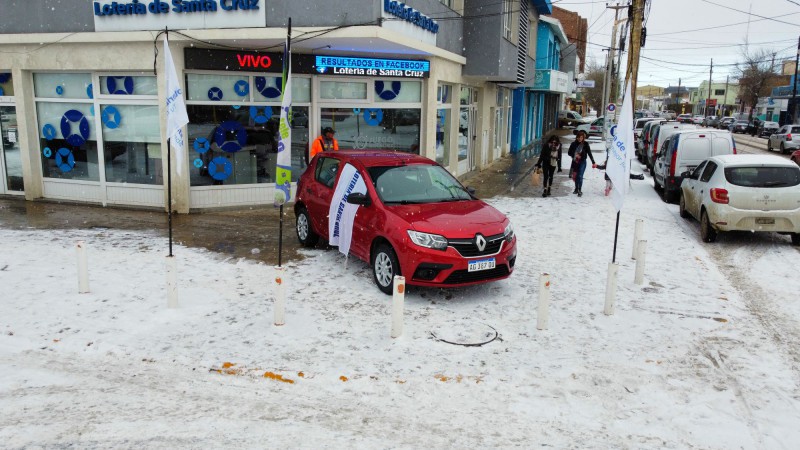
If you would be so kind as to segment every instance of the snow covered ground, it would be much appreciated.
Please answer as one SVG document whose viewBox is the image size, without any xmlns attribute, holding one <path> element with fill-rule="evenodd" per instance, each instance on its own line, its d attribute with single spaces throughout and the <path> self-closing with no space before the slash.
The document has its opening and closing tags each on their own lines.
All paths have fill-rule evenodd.
<svg viewBox="0 0 800 450">
<path fill-rule="evenodd" d="M 612 253 L 615 213 L 603 190 L 602 172 L 588 169 L 584 196 L 501 198 L 488 200 L 513 220 L 520 252 L 515 272 L 508 280 L 470 288 L 443 290 L 410 288 L 406 298 L 405 335 L 390 339 L 390 298 L 376 290 L 367 264 L 352 260 L 347 265 L 336 250 L 308 250 L 306 260 L 288 265 L 287 321 L 283 328 L 272 325 L 273 268 L 247 260 L 231 260 L 203 250 L 178 247 L 180 309 L 166 309 L 164 239 L 149 234 L 106 230 L 78 231 L 0 230 L 0 437 L 3 447 L 253 447 L 414 448 L 428 447 L 733 448 L 795 448 L 800 440 L 800 283 L 797 276 L 800 254 L 785 235 L 724 234 L 715 245 L 700 243 L 697 223 L 679 218 L 676 205 L 667 205 L 655 196 L 651 181 L 634 181 L 621 219 L 617 257 L 620 264 L 616 314 L 603 315 L 606 270 Z M 644 285 L 633 284 L 635 263 L 630 259 L 634 221 L 644 218 L 648 253 Z M 543 271 L 552 274 L 549 330 L 536 330 L 538 277 Z M 75 240 L 88 242 L 91 294 L 77 294 Z M 434 339 L 476 343 L 492 337 L 496 329 L 500 338 L 480 347 L 453 346 Z"/>
</svg>

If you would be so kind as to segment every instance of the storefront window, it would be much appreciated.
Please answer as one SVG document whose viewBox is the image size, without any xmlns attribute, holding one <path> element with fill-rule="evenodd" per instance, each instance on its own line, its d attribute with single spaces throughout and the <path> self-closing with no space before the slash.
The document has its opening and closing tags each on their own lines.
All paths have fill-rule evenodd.
<svg viewBox="0 0 800 450">
<path fill-rule="evenodd" d="M 83 99 L 93 99 L 91 75 L 87 73 L 41 73 L 39 74 L 34 74 L 34 86 L 36 98 L 44 98 Z"/>
<path fill-rule="evenodd" d="M 406 103 L 419 103 L 421 100 L 421 82 L 417 81 L 389 81 L 377 80 L 374 82 L 375 96 L 375 101 L 380 103 L 383 102 Z"/>
<path fill-rule="evenodd" d="M 103 135 L 103 149 L 106 181 L 120 183 L 153 184 L 161 185 L 163 184 L 158 105 L 103 105 L 101 114 Z"/>
<path fill-rule="evenodd" d="M 0 106 L 0 136 L 2 141 L 0 144 L 0 154 L 3 158 L 3 164 L 0 164 L 5 170 L 6 186 L 9 191 L 17 191 L 21 192 L 24 190 L 23 185 L 22 168 L 18 132 L 16 110 L 15 106 Z M 0 182 L 0 190 L 3 186 Z"/>
<path fill-rule="evenodd" d="M 320 81 L 320 98 L 327 100 L 367 100 L 367 82 L 333 81 Z"/>
<path fill-rule="evenodd" d="M 251 87 L 249 77 L 245 75 L 192 74 L 187 74 L 187 100 L 222 102 L 245 102 L 249 101 Z M 278 102 L 280 101 L 280 90 L 278 86 L 276 95 L 273 90 L 275 86 L 264 86 L 262 90 L 270 95 L 275 94 Z M 274 77 L 256 77 L 262 78 L 265 83 L 270 80 L 274 81 Z"/>
<path fill-rule="evenodd" d="M 158 93 L 157 78 L 154 76 L 100 76 L 100 92 L 104 95 L 143 95 L 156 96 Z"/>
<path fill-rule="evenodd" d="M 93 118 L 94 109 L 92 103 L 38 102 L 37 108 L 43 177 L 79 180 L 99 181 L 98 155 L 95 128 Z"/>
<path fill-rule="evenodd" d="M 355 106 L 348 108 L 322 108 L 321 113 L 321 126 L 334 128 L 340 149 L 385 149 L 401 151 L 419 154 L 420 130 L 420 108 L 401 109 L 363 108 Z"/>
<path fill-rule="evenodd" d="M 437 101 L 436 142 L 436 161 L 447 168 L 450 163 L 450 146 L 452 107 L 452 86 L 447 84 L 440 84 L 437 88 Z"/>
<path fill-rule="evenodd" d="M 12 80 L 12 74 L 9 72 L 5 72 L 0 69 L 0 97 L 5 96 L 13 96 L 14 92 Z"/>
</svg>

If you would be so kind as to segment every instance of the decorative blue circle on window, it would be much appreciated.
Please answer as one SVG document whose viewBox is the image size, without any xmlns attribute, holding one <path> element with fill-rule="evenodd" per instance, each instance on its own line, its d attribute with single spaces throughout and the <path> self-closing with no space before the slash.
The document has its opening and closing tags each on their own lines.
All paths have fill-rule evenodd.
<svg viewBox="0 0 800 450">
<path fill-rule="evenodd" d="M 267 77 L 256 77 L 255 82 L 257 90 L 265 97 L 270 98 L 277 98 L 281 96 L 281 91 L 279 87 L 271 86 L 267 86 Z M 276 77 L 274 78 L 276 86 L 282 86 L 282 77 Z"/>
<path fill-rule="evenodd" d="M 94 105 L 90 105 L 90 113 L 93 117 L 95 114 L 95 112 Z"/>
<path fill-rule="evenodd" d="M 86 92 L 88 98 L 93 99 L 93 84 L 91 83 L 87 85 Z"/>
<path fill-rule="evenodd" d="M 361 112 L 361 108 L 353 108 L 353 112 L 356 114 L 360 114 Z"/>
<path fill-rule="evenodd" d="M 54 126 L 50 124 L 46 124 L 43 128 L 42 132 L 46 140 L 51 140 L 55 138 L 56 134 L 56 130 Z"/>
<path fill-rule="evenodd" d="M 193 144 L 194 149 L 199 153 L 203 153 L 207 152 L 210 148 L 210 142 L 205 138 L 196 138 Z"/>
<path fill-rule="evenodd" d="M 230 153 L 238 152 L 247 143 L 247 133 L 244 127 L 238 121 L 227 121 L 220 124 L 215 130 L 214 139 L 215 143 L 224 151 Z"/>
<path fill-rule="evenodd" d="M 121 117 L 119 111 L 113 106 L 106 106 L 103 110 L 102 116 L 102 120 L 105 125 L 110 129 L 114 129 L 118 128 L 121 122 Z"/>
<path fill-rule="evenodd" d="M 198 168 L 198 169 L 203 167 L 203 163 L 202 159 L 198 158 L 196 158 L 193 162 L 194 167 Z"/>
<path fill-rule="evenodd" d="M 381 109 L 371 108 L 365 108 L 363 114 L 364 119 L 367 124 L 371 126 L 376 126 L 380 124 L 383 119 L 383 112 Z"/>
<path fill-rule="evenodd" d="M 272 114 L 271 107 L 265 106 L 266 107 L 250 106 L 250 115 L 253 119 L 255 123 L 259 124 L 263 124 L 267 122 L 271 118 Z"/>
<path fill-rule="evenodd" d="M 381 99 L 389 101 L 395 99 L 399 94 L 402 86 L 400 81 L 392 81 L 390 89 L 386 87 L 383 81 L 377 80 L 379 81 L 375 81 L 375 91 Z"/>
<path fill-rule="evenodd" d="M 107 89 L 109 93 L 113 95 L 132 95 L 134 91 L 134 82 L 133 77 L 129 76 L 119 77 L 114 77 L 110 76 L 106 78 Z"/>
<path fill-rule="evenodd" d="M 80 111 L 74 110 L 67 110 L 64 114 L 61 120 L 61 132 L 65 139 L 70 145 L 77 146 L 83 145 L 90 135 L 90 128 L 88 120 L 83 115 Z"/>
<path fill-rule="evenodd" d="M 240 96 L 244 96 L 248 95 L 249 91 L 249 85 L 247 81 L 243 80 L 240 80 L 235 83 L 234 87 L 234 91 Z"/>
<path fill-rule="evenodd" d="M 56 165 L 63 173 L 70 172 L 74 168 L 75 162 L 74 156 L 71 150 L 65 148 L 61 148 L 56 152 L 55 159 Z"/>
<path fill-rule="evenodd" d="M 232 105 L 232 108 L 235 110 L 237 110 L 241 108 L 241 105 Z"/>
<path fill-rule="evenodd" d="M 52 156 L 52 151 L 49 147 L 45 147 L 43 150 L 43 153 L 44 157 L 49 158 Z"/>
<path fill-rule="evenodd" d="M 228 178 L 232 173 L 232 165 L 228 159 L 220 156 L 221 157 L 216 157 L 209 162 L 208 169 L 209 175 L 216 180 L 222 181 Z"/>
<path fill-rule="evenodd" d="M 0 87 L 0 96 L 3 96 L 4 95 L 4 91 L 2 87 Z"/>
<path fill-rule="evenodd" d="M 223 94 L 222 90 L 216 87 L 213 87 L 208 90 L 208 96 L 209 100 L 215 101 L 219 101 L 223 99 Z"/>
<path fill-rule="evenodd" d="M 0 84 L 6 83 L 11 77 L 11 73 L 0 73 Z"/>
<path fill-rule="evenodd" d="M 60 85 L 56 87 L 56 92 L 59 96 L 63 95 L 64 91 L 64 90 L 63 86 Z"/>
</svg>

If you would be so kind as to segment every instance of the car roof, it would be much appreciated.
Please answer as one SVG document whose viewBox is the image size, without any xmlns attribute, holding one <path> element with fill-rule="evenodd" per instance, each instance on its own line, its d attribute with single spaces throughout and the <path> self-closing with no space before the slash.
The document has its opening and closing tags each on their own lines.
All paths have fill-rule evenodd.
<svg viewBox="0 0 800 450">
<path fill-rule="evenodd" d="M 720 155 L 709 158 L 716 160 L 724 165 L 728 167 L 762 165 L 776 166 L 799 167 L 794 162 L 776 155 L 754 154 L 729 154 L 725 155 Z"/>
<path fill-rule="evenodd" d="M 434 161 L 416 154 L 398 151 L 383 149 L 366 149 L 362 150 L 341 150 L 327 151 L 320 154 L 329 157 L 337 157 L 345 161 L 350 160 L 356 160 L 366 167 L 402 165 L 405 164 L 436 164 Z"/>
</svg>

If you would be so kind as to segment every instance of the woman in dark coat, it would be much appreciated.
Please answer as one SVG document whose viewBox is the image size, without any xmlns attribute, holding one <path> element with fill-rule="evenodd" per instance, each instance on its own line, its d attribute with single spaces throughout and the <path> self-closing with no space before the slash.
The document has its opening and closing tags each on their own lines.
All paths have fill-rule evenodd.
<svg viewBox="0 0 800 450">
<path fill-rule="evenodd" d="M 570 172 L 570 176 L 575 180 L 575 189 L 572 193 L 582 196 L 582 187 L 584 175 L 587 165 L 587 156 L 592 162 L 592 167 L 596 169 L 596 164 L 591 151 L 589 143 L 585 141 L 586 135 L 584 131 L 579 131 L 575 141 L 569 146 L 568 155 L 573 158 Z"/>
<path fill-rule="evenodd" d="M 562 145 L 558 136 L 554 135 L 549 138 L 541 151 L 539 159 L 535 166 L 537 168 L 543 168 L 543 197 L 551 196 L 551 188 L 555 171 L 561 172 L 562 149 Z"/>
</svg>

